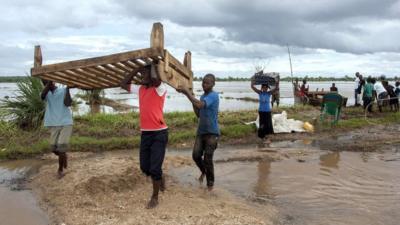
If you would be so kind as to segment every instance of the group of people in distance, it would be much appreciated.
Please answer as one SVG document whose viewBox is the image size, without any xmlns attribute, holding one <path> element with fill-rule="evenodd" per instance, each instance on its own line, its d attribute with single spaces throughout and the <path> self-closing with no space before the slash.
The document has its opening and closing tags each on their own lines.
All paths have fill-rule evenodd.
<svg viewBox="0 0 400 225">
<path fill-rule="evenodd" d="M 162 167 L 166 152 L 168 140 L 168 127 L 164 119 L 163 112 L 167 89 L 165 84 L 160 80 L 156 67 L 152 64 L 128 73 L 121 83 L 121 88 L 132 91 L 138 95 L 139 101 L 139 111 L 141 136 L 139 158 L 141 171 L 152 179 L 152 194 L 146 206 L 150 209 L 157 206 L 159 191 L 163 192 L 166 188 Z M 215 83 L 215 75 L 206 73 L 202 80 L 202 87 L 204 92 L 198 100 L 190 89 L 184 86 L 180 86 L 175 90 L 185 95 L 192 104 L 194 112 L 198 118 L 198 125 L 192 157 L 200 172 L 199 180 L 201 184 L 206 179 L 207 190 L 212 191 L 214 186 L 214 169 L 213 158 L 214 152 L 217 148 L 220 132 L 218 124 L 219 94 L 213 90 Z M 57 87 L 53 81 L 42 80 L 45 86 L 40 97 L 46 102 L 46 108 L 44 120 L 44 126 L 49 128 L 50 134 L 50 144 L 52 152 L 58 156 L 59 165 L 56 176 L 61 179 L 65 174 L 65 170 L 68 166 L 67 153 L 70 138 L 72 134 L 73 119 L 71 109 L 72 100 L 69 87 Z M 273 132 L 270 102 L 274 90 L 270 90 L 267 84 L 262 85 L 261 89 L 256 89 L 252 80 L 251 87 L 259 96 L 260 102 L 259 110 L 260 120 L 260 128 L 257 135 L 262 139 Z M 140 84 L 130 89 L 132 80 Z M 142 79 L 137 79 L 139 74 Z"/>
<path fill-rule="evenodd" d="M 370 76 L 365 79 L 361 73 L 357 72 L 355 74 L 354 96 L 355 102 L 355 106 L 359 106 L 363 103 L 364 110 L 368 110 L 368 112 L 372 112 L 372 104 L 376 98 L 379 111 L 382 112 L 382 107 L 386 105 L 390 106 L 391 111 L 399 111 L 400 85 L 400 81 L 396 81 L 394 86 L 390 84 L 383 74 L 378 80 Z"/>
</svg>

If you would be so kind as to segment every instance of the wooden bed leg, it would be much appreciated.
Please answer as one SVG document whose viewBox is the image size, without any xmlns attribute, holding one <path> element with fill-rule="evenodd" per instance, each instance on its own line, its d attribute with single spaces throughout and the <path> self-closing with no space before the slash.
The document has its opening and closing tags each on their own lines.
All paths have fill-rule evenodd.
<svg viewBox="0 0 400 225">
<path fill-rule="evenodd" d="M 36 45 L 34 51 L 34 68 L 40 67 L 42 64 L 42 56 L 41 49 L 40 45 Z"/>
<path fill-rule="evenodd" d="M 159 23 L 154 23 L 152 29 L 150 41 L 151 48 L 155 48 L 160 50 L 164 50 L 164 37 L 163 26 L 162 24 L 158 22 Z"/>
</svg>

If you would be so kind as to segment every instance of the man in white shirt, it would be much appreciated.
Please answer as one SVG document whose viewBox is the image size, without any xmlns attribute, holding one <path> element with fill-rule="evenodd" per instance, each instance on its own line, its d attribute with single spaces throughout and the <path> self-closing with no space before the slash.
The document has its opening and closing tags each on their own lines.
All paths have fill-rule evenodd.
<svg viewBox="0 0 400 225">
<path fill-rule="evenodd" d="M 382 83 L 382 82 L 384 79 L 384 77 L 381 77 L 379 82 L 378 80 L 374 85 L 375 95 L 375 96 L 377 100 L 379 111 L 382 112 L 382 107 L 385 99 L 387 98 L 388 94 Z"/>
<path fill-rule="evenodd" d="M 360 78 L 360 74 L 361 73 L 357 72 L 355 74 L 356 79 L 355 77 L 354 89 L 355 105 L 356 106 L 360 106 L 359 96 L 359 92 Z"/>
</svg>

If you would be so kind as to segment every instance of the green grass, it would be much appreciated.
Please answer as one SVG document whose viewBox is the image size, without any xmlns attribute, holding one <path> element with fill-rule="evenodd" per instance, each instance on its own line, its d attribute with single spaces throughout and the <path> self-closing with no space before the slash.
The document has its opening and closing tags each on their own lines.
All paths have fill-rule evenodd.
<svg viewBox="0 0 400 225">
<path fill-rule="evenodd" d="M 139 113 L 115 114 L 99 114 L 80 116 L 74 117 L 74 129 L 70 144 L 70 151 L 101 151 L 138 148 L 140 144 Z M 390 113 L 374 114 L 373 118 L 364 119 L 364 114 L 362 108 L 344 108 L 342 114 L 344 118 L 340 120 L 338 125 L 334 127 L 321 125 L 319 121 L 319 108 L 308 106 L 296 106 L 294 107 L 282 107 L 278 109 L 274 109 L 274 113 L 281 112 L 284 110 L 288 113 L 288 117 L 316 123 L 316 132 L 326 132 L 346 130 L 381 124 L 399 123 L 400 119 L 400 113 Z M 46 128 L 35 130 L 22 130 L 14 124 L 4 122 L 0 122 L 0 159 L 10 159 L 30 157 L 50 151 L 48 143 L 49 132 Z M 254 121 L 258 113 L 256 109 L 251 111 L 225 112 L 219 113 L 219 123 L 221 131 L 221 141 L 226 142 L 240 140 L 238 139 L 253 141 L 256 136 L 256 131 L 255 126 L 249 125 L 245 125 L 244 122 Z M 169 147 L 177 147 L 184 143 L 188 146 L 193 143 L 195 138 L 198 120 L 193 112 L 175 112 L 165 114 L 165 118 L 169 128 Z"/>
</svg>

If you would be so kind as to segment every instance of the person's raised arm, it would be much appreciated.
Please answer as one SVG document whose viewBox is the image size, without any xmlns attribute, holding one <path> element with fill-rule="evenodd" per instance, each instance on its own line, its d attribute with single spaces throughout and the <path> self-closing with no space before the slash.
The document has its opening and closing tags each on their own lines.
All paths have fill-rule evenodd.
<svg viewBox="0 0 400 225">
<path fill-rule="evenodd" d="M 154 87 L 159 87 L 161 83 L 161 80 L 159 76 L 159 73 L 158 73 L 156 65 L 152 64 L 154 65 L 151 65 L 150 72 L 150 76 L 151 82 Z"/>
<path fill-rule="evenodd" d="M 64 104 L 66 107 L 70 107 L 72 104 L 72 99 L 70 93 L 70 88 L 69 85 L 66 89 L 66 92 L 64 98 Z"/>
<path fill-rule="evenodd" d="M 139 81 L 136 76 L 138 72 L 142 73 L 146 72 L 141 68 L 138 69 L 136 69 L 126 74 L 124 78 L 120 83 L 120 87 L 125 90 L 129 91 L 129 85 L 130 85 L 132 80 L 139 82 Z"/>
<path fill-rule="evenodd" d="M 205 102 L 199 100 L 195 98 L 194 94 L 190 92 L 190 90 L 185 87 L 181 86 L 179 86 L 176 90 L 178 91 L 176 92 L 182 93 L 190 100 L 193 106 L 193 109 L 197 117 L 199 117 L 199 111 L 200 109 L 205 107 Z"/>
<path fill-rule="evenodd" d="M 261 90 L 257 89 L 255 86 L 255 81 L 253 77 L 251 80 L 251 86 L 252 90 L 258 94 L 262 93 L 261 92 Z"/>
<path fill-rule="evenodd" d="M 44 100 L 45 100 L 45 99 L 47 95 L 50 90 L 51 85 L 52 81 L 48 81 L 45 86 L 41 93 L 41 99 Z"/>
</svg>

